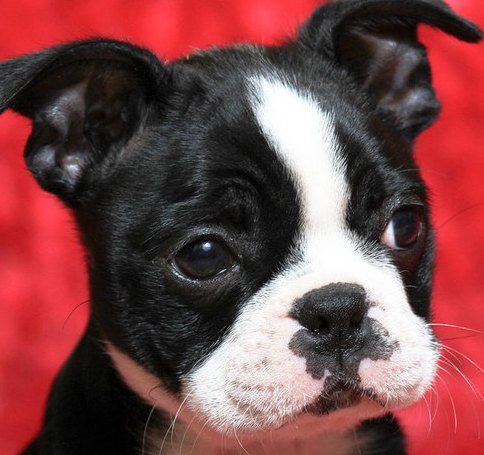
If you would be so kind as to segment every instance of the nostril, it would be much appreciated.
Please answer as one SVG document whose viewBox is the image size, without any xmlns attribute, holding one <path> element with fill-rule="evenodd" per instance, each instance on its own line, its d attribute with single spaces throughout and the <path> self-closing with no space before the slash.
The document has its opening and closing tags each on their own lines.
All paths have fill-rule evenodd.
<svg viewBox="0 0 484 455">
<path fill-rule="evenodd" d="M 315 331 L 319 334 L 324 334 L 328 332 L 330 328 L 330 323 L 328 319 L 324 317 L 321 317 L 319 320 L 319 324 L 317 330 Z"/>
<path fill-rule="evenodd" d="M 361 327 L 364 318 L 364 314 L 363 313 L 360 313 L 353 315 L 351 319 L 350 320 L 350 328 L 357 329 Z"/>
<path fill-rule="evenodd" d="M 317 335 L 325 335 L 329 333 L 331 327 L 331 323 L 329 319 L 324 316 L 313 316 L 315 315 L 309 317 L 305 320 L 303 326 L 311 332 Z"/>
</svg>

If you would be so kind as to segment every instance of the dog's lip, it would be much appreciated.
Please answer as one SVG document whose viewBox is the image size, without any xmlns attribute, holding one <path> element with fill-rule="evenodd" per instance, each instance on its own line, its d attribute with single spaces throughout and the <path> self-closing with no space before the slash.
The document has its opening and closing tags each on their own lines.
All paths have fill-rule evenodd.
<svg viewBox="0 0 484 455">
<path fill-rule="evenodd" d="M 375 403 L 384 410 L 386 408 L 385 404 L 376 394 L 373 390 L 367 388 L 347 386 L 329 394 L 323 393 L 311 404 L 304 407 L 304 409 L 293 415 L 288 419 L 275 428 L 281 429 L 293 426 L 301 417 L 307 417 L 311 416 L 324 418 L 324 416 L 328 416 L 334 412 L 356 406 L 364 400 Z"/>
<path fill-rule="evenodd" d="M 327 416 L 336 411 L 356 406 L 364 400 L 374 403 L 385 410 L 387 405 L 376 393 L 373 389 L 363 387 L 352 381 L 346 381 L 332 387 L 330 391 L 324 391 L 310 404 L 305 406 L 303 410 L 294 414 L 274 429 L 280 429 L 289 427 L 297 422 L 300 418 L 305 416 L 322 417 Z"/>
<path fill-rule="evenodd" d="M 350 379 L 346 379 L 338 381 L 329 388 L 329 390 L 325 390 L 309 405 L 305 407 L 304 413 L 323 415 L 327 415 L 340 409 L 352 407 L 360 403 L 362 399 L 366 398 L 374 402 L 383 408 L 385 407 L 385 403 L 381 400 L 373 389 L 364 387 L 358 381 Z"/>
</svg>

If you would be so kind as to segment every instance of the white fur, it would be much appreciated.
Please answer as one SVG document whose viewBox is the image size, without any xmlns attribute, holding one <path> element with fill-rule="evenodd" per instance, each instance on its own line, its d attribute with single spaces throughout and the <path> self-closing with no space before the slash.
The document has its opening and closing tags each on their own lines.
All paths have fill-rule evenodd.
<svg viewBox="0 0 484 455">
<path fill-rule="evenodd" d="M 344 175 L 345 164 L 338 152 L 339 145 L 335 136 L 332 119 L 328 113 L 322 112 L 317 103 L 308 93 L 299 93 L 281 80 L 262 78 L 253 78 L 254 110 L 261 129 L 272 147 L 286 165 L 299 190 L 304 209 L 306 235 L 319 235 L 323 232 L 335 232 L 339 233 L 348 199 L 348 191 Z"/>
</svg>

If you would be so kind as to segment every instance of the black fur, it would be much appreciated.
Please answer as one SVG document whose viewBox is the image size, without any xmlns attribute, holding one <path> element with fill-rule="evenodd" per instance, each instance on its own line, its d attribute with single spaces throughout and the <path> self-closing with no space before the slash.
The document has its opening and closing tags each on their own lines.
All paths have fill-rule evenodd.
<svg viewBox="0 0 484 455">
<path fill-rule="evenodd" d="M 416 39 L 416 24 L 424 22 L 466 41 L 477 42 L 482 35 L 474 25 L 458 17 L 439 0 L 342 0 L 318 8 L 293 41 L 275 47 L 239 46 L 202 52 L 172 63 L 161 62 L 148 51 L 126 43 L 102 39 L 67 44 L 0 64 L 0 111 L 10 108 L 32 119 L 33 127 L 25 152 L 28 167 L 44 189 L 57 195 L 74 211 L 88 256 L 92 313 L 87 331 L 53 384 L 42 430 L 25 454 L 134 454 L 140 449 L 143 426 L 151 409 L 120 381 L 100 340 L 108 340 L 161 380 L 176 397 L 182 377 L 221 342 L 245 302 L 287 262 L 301 218 L 298 197 L 289 175 L 262 136 L 249 105 L 246 84 L 247 76 L 274 68 L 298 87 L 309 88 L 324 108 L 334 115 L 338 138 L 346 145 L 347 176 L 352 192 L 346 223 L 373 254 L 390 255 L 379 239 L 386 221 L 397 206 L 420 201 L 427 227 L 426 241 L 419 251 L 391 253 L 408 287 L 409 298 L 416 314 L 428 319 L 433 249 L 425 191 L 411 153 L 413 138 L 434 121 L 440 107 L 430 83 L 430 71 L 423 46 Z M 172 255 L 199 236 L 222 239 L 237 258 L 237 264 L 222 277 L 217 276 L 202 285 L 173 272 Z M 405 453 L 397 423 L 389 417 L 361 424 L 360 434 L 371 434 L 374 446 L 367 453 Z M 407 72 L 403 85 L 394 76 Z M 391 40 L 398 42 L 396 48 L 387 48 Z"/>
</svg>

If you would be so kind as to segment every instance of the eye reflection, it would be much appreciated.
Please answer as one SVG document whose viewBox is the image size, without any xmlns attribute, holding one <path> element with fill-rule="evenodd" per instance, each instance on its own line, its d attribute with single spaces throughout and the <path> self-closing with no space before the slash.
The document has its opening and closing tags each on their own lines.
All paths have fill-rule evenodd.
<svg viewBox="0 0 484 455">
<path fill-rule="evenodd" d="M 423 217 L 421 212 L 418 208 L 412 207 L 404 207 L 395 211 L 387 225 L 385 230 L 381 238 L 382 242 L 394 250 L 400 250 L 409 249 L 417 243 L 423 230 Z"/>
<path fill-rule="evenodd" d="M 222 242 L 212 239 L 202 239 L 193 242 L 182 248 L 174 257 L 174 262 L 179 271 L 190 278 L 199 279 L 209 279 L 231 268 L 235 262 L 235 258 L 227 246 Z"/>
</svg>

